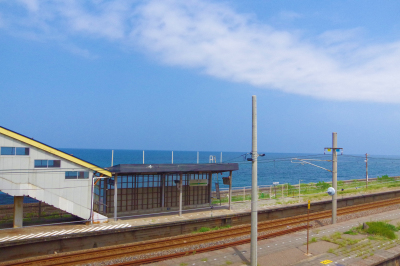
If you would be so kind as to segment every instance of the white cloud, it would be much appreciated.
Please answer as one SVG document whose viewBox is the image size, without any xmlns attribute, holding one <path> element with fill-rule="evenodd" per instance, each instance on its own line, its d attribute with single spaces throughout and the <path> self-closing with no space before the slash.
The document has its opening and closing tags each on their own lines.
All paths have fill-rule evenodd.
<svg viewBox="0 0 400 266">
<path fill-rule="evenodd" d="M 343 31 L 328 31 L 312 40 L 304 40 L 296 33 L 274 29 L 270 26 L 255 21 L 252 16 L 238 13 L 227 5 L 197 0 L 154 0 L 142 2 L 138 5 L 129 1 L 107 1 L 95 0 L 91 2 L 66 1 L 44 2 L 38 6 L 24 6 L 30 12 L 24 17 L 14 17 L 14 30 L 35 32 L 47 39 L 61 39 L 66 38 L 73 42 L 74 36 L 106 39 L 119 44 L 140 47 L 165 64 L 184 67 L 195 68 L 209 75 L 230 81 L 247 83 L 262 88 L 280 90 L 286 92 L 326 99 L 387 102 L 400 102 L 400 42 L 369 45 L 352 36 L 358 36 L 361 29 L 352 29 Z"/>
</svg>

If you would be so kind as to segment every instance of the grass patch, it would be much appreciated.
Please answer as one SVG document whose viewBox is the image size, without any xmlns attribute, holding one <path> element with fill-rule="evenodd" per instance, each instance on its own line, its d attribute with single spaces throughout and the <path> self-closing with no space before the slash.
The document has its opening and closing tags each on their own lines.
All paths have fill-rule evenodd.
<svg viewBox="0 0 400 266">
<path fill-rule="evenodd" d="M 208 259 L 207 258 L 203 258 L 204 259 L 200 259 L 202 260 L 200 261 L 207 262 Z"/>
<path fill-rule="evenodd" d="M 358 233 L 360 233 L 362 226 L 362 225 L 360 226 L 351 228 L 351 229 L 345 232 L 344 233 L 344 234 L 353 235 L 358 235 Z"/>
<path fill-rule="evenodd" d="M 226 265 L 231 265 L 233 263 L 230 261 L 226 261 Z"/>
<path fill-rule="evenodd" d="M 193 233 L 200 233 L 205 232 L 218 230 L 223 229 L 229 228 L 232 226 L 230 225 L 226 225 L 224 226 L 218 227 L 218 226 L 213 228 L 207 227 L 202 227 L 198 230 L 196 231 L 191 232 Z"/>
<path fill-rule="evenodd" d="M 187 266 L 189 264 L 187 263 L 180 263 L 180 266 Z"/>
<path fill-rule="evenodd" d="M 381 236 L 392 240 L 397 238 L 397 235 L 394 233 L 400 230 L 397 227 L 386 222 L 379 221 L 377 222 L 366 222 L 369 228 L 365 230 L 364 231 L 369 234 L 376 236 Z"/>
</svg>

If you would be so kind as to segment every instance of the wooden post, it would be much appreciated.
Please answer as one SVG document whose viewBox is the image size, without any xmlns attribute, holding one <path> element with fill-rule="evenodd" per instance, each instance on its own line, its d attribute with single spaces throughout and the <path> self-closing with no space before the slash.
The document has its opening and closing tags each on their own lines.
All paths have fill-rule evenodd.
<svg viewBox="0 0 400 266">
<path fill-rule="evenodd" d="M 232 193 L 232 171 L 230 171 L 229 182 L 229 210 L 233 210 L 231 209 Z"/>
</svg>

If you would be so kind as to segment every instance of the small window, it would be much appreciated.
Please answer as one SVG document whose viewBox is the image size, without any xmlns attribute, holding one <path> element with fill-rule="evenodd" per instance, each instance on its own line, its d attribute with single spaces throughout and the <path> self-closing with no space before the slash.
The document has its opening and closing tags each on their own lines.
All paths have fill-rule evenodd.
<svg viewBox="0 0 400 266">
<path fill-rule="evenodd" d="M 68 171 L 66 172 L 65 173 L 65 179 L 88 179 L 89 177 L 89 172 L 87 171 Z"/>
<path fill-rule="evenodd" d="M 37 168 L 47 168 L 47 160 L 35 160 L 34 163 L 34 167 Z"/>
<path fill-rule="evenodd" d="M 89 172 L 85 171 L 83 172 L 79 172 L 78 179 L 88 179 L 89 177 Z"/>
<path fill-rule="evenodd" d="M 29 148 L 25 148 L 17 147 L 16 150 L 16 155 L 29 155 Z"/>
<path fill-rule="evenodd" d="M 61 160 L 48 160 L 48 167 L 51 168 L 59 168 L 61 164 Z"/>
<path fill-rule="evenodd" d="M 15 147 L 1 147 L 1 155 L 15 155 Z"/>
<path fill-rule="evenodd" d="M 74 171 L 69 171 L 65 172 L 65 179 L 77 179 L 78 172 Z"/>
<path fill-rule="evenodd" d="M 29 148 L 21 147 L 1 147 L 1 150 L 0 155 L 29 155 Z"/>
<path fill-rule="evenodd" d="M 59 160 L 35 160 L 35 168 L 59 168 L 61 164 L 61 161 Z"/>
</svg>

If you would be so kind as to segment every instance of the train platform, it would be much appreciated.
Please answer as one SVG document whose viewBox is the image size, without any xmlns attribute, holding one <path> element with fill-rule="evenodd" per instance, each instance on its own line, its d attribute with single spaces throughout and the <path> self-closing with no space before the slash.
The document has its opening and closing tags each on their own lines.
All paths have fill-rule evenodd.
<svg viewBox="0 0 400 266">
<path fill-rule="evenodd" d="M 176 212 L 136 215 L 132 216 L 118 217 L 117 222 L 110 218 L 108 223 L 96 224 L 82 223 L 84 222 L 33 226 L 18 228 L 0 229 L 0 247 L 33 242 L 52 240 L 64 238 L 70 238 L 104 234 L 112 234 L 118 232 L 137 230 L 181 224 L 187 224 L 196 222 L 200 225 L 202 221 L 209 221 L 216 220 L 228 217 L 235 217 L 242 216 L 244 220 L 250 218 L 251 204 L 250 200 L 245 202 L 236 202 L 232 204 L 232 210 L 229 210 L 227 205 L 214 205 L 213 208 L 208 207 L 199 209 L 183 211 L 181 216 Z M 271 212 L 271 219 L 282 218 L 277 213 L 283 210 L 287 212 L 285 217 L 300 214 L 298 210 L 303 210 L 306 205 L 304 202 L 298 203 L 299 199 L 289 197 L 279 201 L 273 200 L 258 200 L 258 207 L 259 213 Z M 396 197 L 399 191 L 395 192 L 377 193 L 367 195 L 371 201 L 387 198 Z M 345 206 L 358 200 L 363 200 L 367 202 L 365 194 L 360 196 L 351 196 L 341 199 L 345 204 Z M 318 202 L 313 202 L 314 206 L 320 204 L 320 210 L 324 210 L 329 205 L 330 201 L 322 201 Z"/>
<path fill-rule="evenodd" d="M 68 236 L 80 236 L 98 232 L 114 231 L 123 229 L 136 228 L 136 227 L 140 228 L 153 225 L 160 225 L 168 223 L 173 223 L 200 219 L 205 218 L 215 218 L 233 214 L 246 212 L 249 211 L 248 203 L 238 203 L 232 205 L 232 210 L 228 210 L 226 205 L 205 208 L 193 210 L 183 211 L 182 216 L 178 216 L 178 212 L 173 212 L 157 214 L 139 215 L 124 217 L 120 217 L 115 222 L 111 217 L 108 223 L 94 224 L 80 222 L 66 223 L 32 226 L 18 228 L 0 229 L 0 245 L 11 244 L 23 241 L 54 238 Z M 264 201 L 259 201 L 259 208 L 266 208 Z M 273 208 L 278 206 L 270 203 L 267 208 Z"/>
<path fill-rule="evenodd" d="M 250 201 L 246 202 L 238 202 L 232 204 L 232 210 L 229 210 L 227 205 L 215 205 L 212 207 L 190 210 L 184 210 L 181 217 L 177 211 L 165 213 L 148 214 L 120 217 L 115 221 L 110 217 L 109 222 L 100 224 L 91 224 L 87 222 L 78 222 L 54 224 L 47 224 L 17 228 L 0 229 L 0 246 L 16 244 L 20 242 L 29 242 L 29 240 L 50 239 L 88 235 L 95 233 L 101 233 L 112 232 L 137 228 L 142 228 L 157 225 L 172 224 L 180 222 L 188 222 L 197 220 L 224 217 L 239 214 L 249 213 L 251 209 Z M 285 207 L 285 204 L 277 204 L 275 200 L 260 200 L 258 203 L 259 210 L 275 209 Z M 290 205 L 299 205 L 292 202 Z M 292 200 L 290 197 L 286 201 Z"/>
<path fill-rule="evenodd" d="M 311 242 L 309 245 L 309 255 L 306 255 L 307 249 L 307 231 L 298 232 L 274 238 L 258 241 L 258 265 L 276 266 L 297 265 L 301 266 L 312 265 L 327 265 L 331 266 L 356 265 L 376 265 L 386 260 L 400 256 L 400 242 L 399 238 L 392 240 L 385 239 L 377 237 L 373 238 L 362 235 L 351 235 L 343 233 L 366 222 L 373 221 L 386 221 L 396 226 L 400 223 L 400 210 L 395 210 L 354 219 L 313 229 L 309 231 L 309 238 Z M 197 254 L 156 263 L 151 265 L 165 266 L 176 265 L 198 266 L 197 265 L 250 265 L 250 244 L 244 244 L 242 245 L 228 248 L 205 253 Z"/>
</svg>

